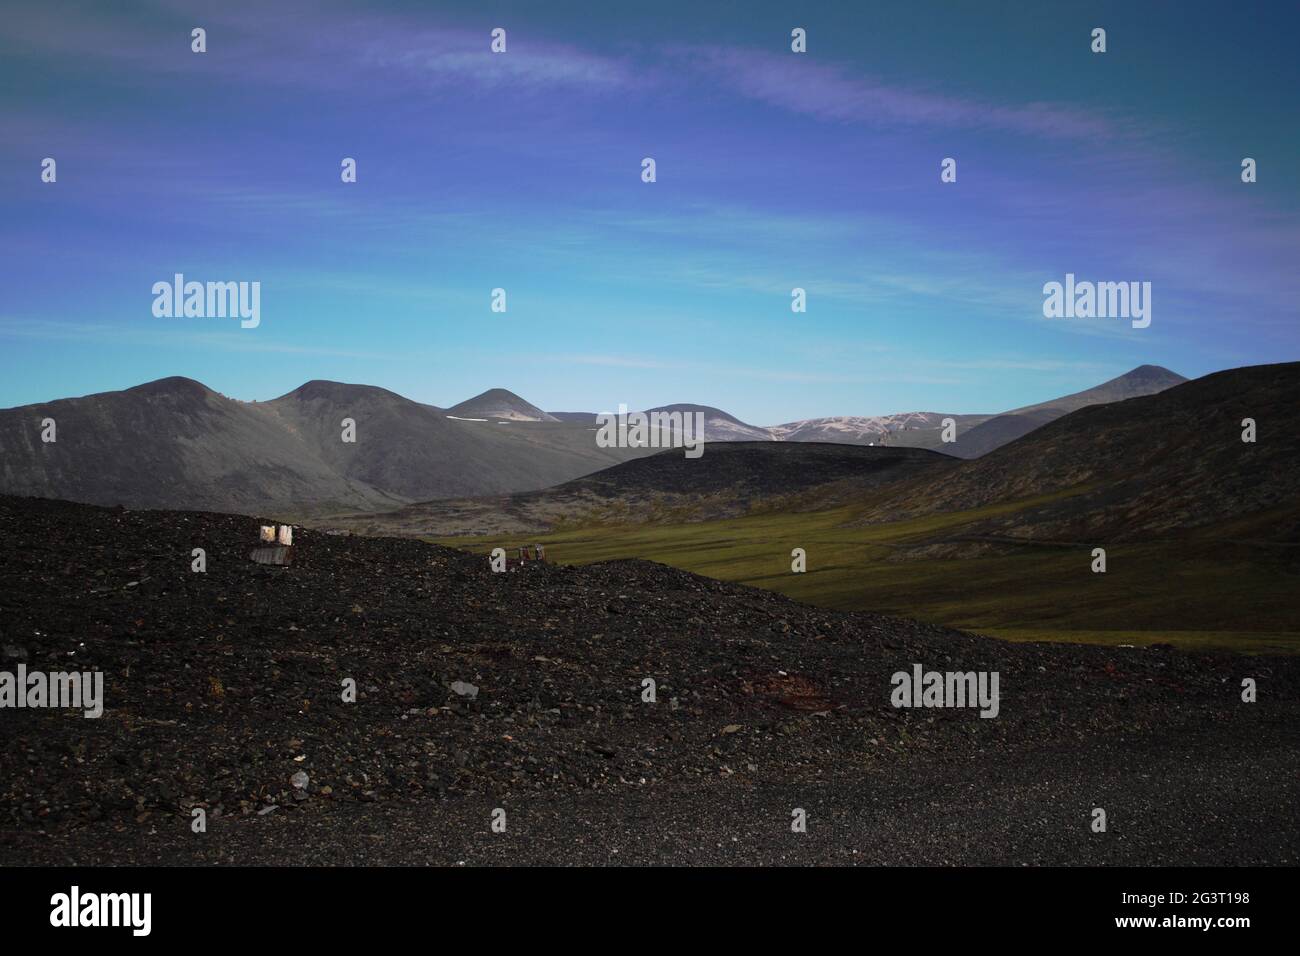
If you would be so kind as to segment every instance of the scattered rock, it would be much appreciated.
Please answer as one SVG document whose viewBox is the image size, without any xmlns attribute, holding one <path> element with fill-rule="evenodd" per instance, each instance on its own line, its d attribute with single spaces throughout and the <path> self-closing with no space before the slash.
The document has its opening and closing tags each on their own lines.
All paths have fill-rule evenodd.
<svg viewBox="0 0 1300 956">
<path fill-rule="evenodd" d="M 450 689 L 459 696 L 472 700 L 477 698 L 479 691 L 479 687 L 475 685 L 463 681 L 457 680 L 450 685 Z"/>
</svg>

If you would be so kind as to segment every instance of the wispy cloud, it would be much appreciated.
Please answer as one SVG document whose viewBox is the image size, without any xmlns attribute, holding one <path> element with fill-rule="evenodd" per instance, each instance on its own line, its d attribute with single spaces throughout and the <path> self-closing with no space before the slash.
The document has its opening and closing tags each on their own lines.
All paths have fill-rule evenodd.
<svg viewBox="0 0 1300 956">
<path fill-rule="evenodd" d="M 880 125 L 932 126 L 947 129 L 994 129 L 1020 134 L 1072 139 L 1109 139 L 1118 132 L 1115 120 L 1064 105 L 1038 102 L 1010 105 L 907 88 L 855 73 L 837 65 L 811 62 L 810 58 L 734 48 L 678 47 L 673 52 L 690 68 L 706 70 L 716 83 L 752 100 L 822 120 Z"/>
<path fill-rule="evenodd" d="M 6 26 L 10 41 L 24 52 L 130 64 L 133 69 L 153 74 L 206 72 L 234 83 L 325 89 L 352 89 L 364 84 L 370 90 L 394 96 L 410 85 L 459 96 L 473 90 L 508 89 L 516 95 L 557 90 L 611 92 L 639 85 L 643 80 L 627 60 L 529 34 L 507 35 L 507 54 L 492 54 L 488 29 L 472 30 L 430 17 L 348 8 L 308 0 L 304 2 L 213 5 L 196 17 L 192 4 L 161 3 L 162 12 L 137 11 L 134 24 L 108 9 L 84 7 L 74 16 L 32 8 Z M 196 59 L 189 54 L 190 26 L 198 24 L 208 32 L 209 53 Z M 370 82 L 377 75 L 388 75 L 388 84 Z"/>
<path fill-rule="evenodd" d="M 488 51 L 488 34 L 441 30 L 414 34 L 403 31 L 367 42 L 358 52 L 357 61 L 363 67 L 398 70 L 433 87 L 469 83 L 486 88 L 508 88 L 513 92 L 561 88 L 608 92 L 629 88 L 640 82 L 627 63 L 611 57 L 596 54 L 565 45 L 544 43 L 531 39 L 508 48 L 507 55 L 493 55 Z"/>
</svg>

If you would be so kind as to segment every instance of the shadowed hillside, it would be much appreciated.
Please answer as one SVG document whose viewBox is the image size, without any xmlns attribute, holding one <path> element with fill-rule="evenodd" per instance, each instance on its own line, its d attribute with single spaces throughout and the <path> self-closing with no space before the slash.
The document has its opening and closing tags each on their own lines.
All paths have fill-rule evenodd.
<svg viewBox="0 0 1300 956">
<path fill-rule="evenodd" d="M 703 495 L 730 492 L 740 497 L 790 494 L 851 478 L 861 483 L 861 487 L 956 464 L 935 452 L 910 448 L 881 448 L 823 443 L 749 443 L 731 442 L 711 445 L 700 459 L 687 459 L 680 450 L 669 450 L 650 457 L 627 462 L 557 487 L 556 492 L 584 489 L 610 498 L 649 492 L 688 495 Z"/>
<path fill-rule="evenodd" d="M 944 450 L 963 458 L 978 458 L 1062 416 L 1091 405 L 1105 404 L 1158 393 L 1187 381 L 1185 377 L 1159 366 L 1144 365 L 1098 386 L 1053 400 L 1009 411 L 977 424 L 968 430 L 959 427 L 957 441 Z"/>
<path fill-rule="evenodd" d="M 167 378 L 125 390 L 0 411 L 0 485 L 7 493 L 140 507 L 179 507 L 184 505 L 226 510 L 256 510 L 260 507 L 310 501 L 362 507 L 393 507 L 401 501 L 360 479 L 350 479 L 325 462 L 317 435 L 290 429 L 270 410 L 231 400 L 188 378 Z M 56 442 L 42 443 L 40 422 L 48 416 L 56 423 Z"/>
<path fill-rule="evenodd" d="M 949 512 L 1048 495 L 1055 500 L 987 523 L 989 531 L 1036 539 L 1136 540 L 1152 534 L 1168 534 L 1281 508 L 1291 508 L 1291 517 L 1259 529 L 1259 534 L 1275 539 L 1298 540 L 1293 508 L 1300 493 L 1300 436 L 1291 420 L 1300 404 L 1300 362 L 1244 368 L 1215 373 L 1150 396 L 1082 408 L 937 480 L 921 480 L 872 511 L 874 519 Z M 1257 421 L 1257 442 L 1242 442 L 1243 419 Z"/>
<path fill-rule="evenodd" d="M 650 448 L 597 448 L 592 429 L 577 423 L 517 421 L 505 424 L 453 420 L 442 410 L 376 387 L 315 380 L 275 400 L 261 403 L 231 400 L 188 378 L 167 378 L 126 390 L 0 410 L 0 492 L 142 508 L 198 508 L 235 512 L 268 511 L 296 514 L 343 510 L 385 510 L 413 500 L 483 493 L 505 493 L 552 485 L 649 452 Z M 56 421 L 56 442 L 43 443 L 41 422 L 48 417 Z M 343 442 L 343 419 L 355 422 L 355 442 Z"/>
<path fill-rule="evenodd" d="M 870 447 L 854 445 L 772 442 L 718 442 L 708 444 L 700 459 L 688 459 L 679 448 L 626 462 L 546 490 L 512 495 L 429 501 L 387 513 L 330 517 L 329 525 L 369 533 L 436 536 L 546 531 L 559 525 L 594 521 L 659 522 L 699 521 L 776 509 L 805 511 L 853 500 L 866 491 L 917 476 L 941 472 L 957 465 L 957 460 L 923 449 Z"/>
</svg>

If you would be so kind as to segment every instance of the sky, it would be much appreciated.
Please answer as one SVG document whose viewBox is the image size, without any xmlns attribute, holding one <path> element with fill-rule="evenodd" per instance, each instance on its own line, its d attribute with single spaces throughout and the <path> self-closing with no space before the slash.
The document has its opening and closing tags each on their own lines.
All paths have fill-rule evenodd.
<svg viewBox="0 0 1300 956">
<path fill-rule="evenodd" d="M 634 3 L 196 2 L 2 2 L 0 37 L 0 406 L 9 407 L 185 375 L 239 400 L 269 400 L 313 378 L 372 384 L 442 407 L 501 386 L 550 411 L 588 411 L 689 402 L 718 406 L 753 424 L 909 411 L 996 412 L 1081 390 L 1148 362 L 1194 377 L 1223 368 L 1300 359 L 1300 71 L 1292 44 L 1300 19 L 1295 5 L 1266 3 Z M 1151 282 L 1151 325 L 1140 330 L 1123 318 L 1045 318 L 1043 286 L 1070 273 L 1080 280 Z M 260 325 L 250 329 L 227 317 L 155 317 L 152 286 L 179 273 L 188 280 L 260 282 Z M 1257 182 L 1241 182 L 1242 158 L 1257 160 Z M 357 182 L 341 182 L 342 158 L 356 159 Z M 807 53 L 791 52 L 793 28 L 806 29 Z M 191 52 L 192 28 L 206 30 L 207 52 Z M 1091 52 L 1093 28 L 1106 29 L 1106 53 Z M 791 311 L 793 288 L 806 289 L 807 312 Z M 506 30 L 506 52 L 491 52 L 491 30 Z M 943 159 L 956 159 L 956 182 L 941 182 Z M 56 159 L 56 182 L 41 181 L 44 158 Z M 506 312 L 491 311 L 494 288 L 506 290 Z M 656 182 L 642 182 L 643 158 L 655 159 Z"/>
</svg>

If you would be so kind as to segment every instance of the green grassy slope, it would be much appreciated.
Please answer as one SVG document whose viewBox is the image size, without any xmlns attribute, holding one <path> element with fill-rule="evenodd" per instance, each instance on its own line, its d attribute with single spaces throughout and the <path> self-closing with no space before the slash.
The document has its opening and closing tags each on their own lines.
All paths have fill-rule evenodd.
<svg viewBox="0 0 1300 956">
<path fill-rule="evenodd" d="M 733 519 L 677 524 L 583 524 L 535 538 L 547 546 L 549 560 L 577 564 L 631 557 L 653 560 L 712 577 L 772 589 L 800 601 L 821 606 L 904 615 L 1007 639 L 1146 644 L 1164 642 L 1190 648 L 1220 648 L 1252 653 L 1300 651 L 1300 623 L 1293 594 L 1300 593 L 1300 548 L 1250 538 L 1262 515 L 1238 527 L 1220 525 L 1180 539 L 1108 545 L 1106 574 L 1090 571 L 1092 542 L 990 543 L 988 550 L 966 558 L 916 556 L 915 546 L 959 540 L 964 527 L 986 518 L 1044 502 L 1040 498 L 960 512 L 858 526 L 865 504 L 808 513 L 761 513 Z M 509 549 L 533 540 L 476 537 L 439 539 L 443 543 L 484 553 L 499 545 Z M 790 552 L 798 546 L 807 551 L 807 573 L 792 574 Z"/>
</svg>

